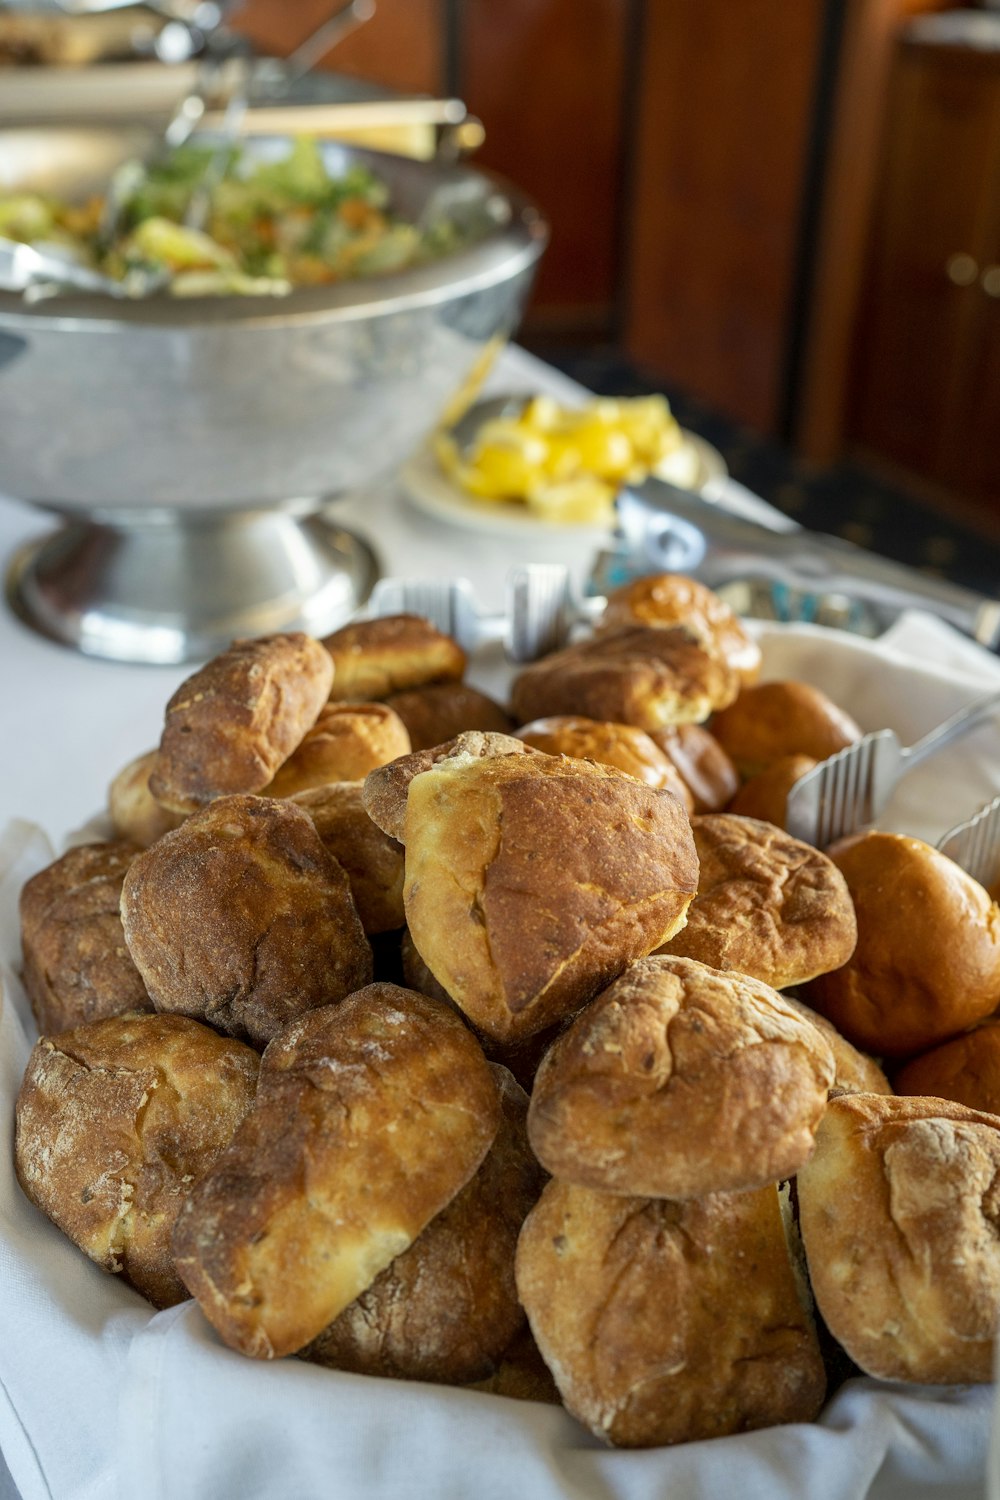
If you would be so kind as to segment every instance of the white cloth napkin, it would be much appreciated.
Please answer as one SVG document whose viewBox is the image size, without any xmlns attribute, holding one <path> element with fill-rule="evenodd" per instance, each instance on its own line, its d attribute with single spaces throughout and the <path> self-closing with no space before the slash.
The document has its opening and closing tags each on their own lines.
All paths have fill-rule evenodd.
<svg viewBox="0 0 1000 1500">
<path fill-rule="evenodd" d="M 24 1500 L 312 1500 L 664 1500 L 739 1495 L 751 1500 L 982 1500 L 992 1404 L 990 1388 L 911 1388 L 855 1379 L 835 1394 L 819 1422 L 676 1448 L 636 1452 L 606 1452 L 562 1411 L 475 1393 L 336 1374 L 291 1359 L 266 1366 L 225 1350 L 192 1303 L 155 1315 L 135 1294 L 91 1265 L 19 1192 L 11 1166 L 13 1103 L 35 1030 L 17 978 L 16 896 L 24 879 L 53 856 L 31 825 L 14 822 L 0 841 L 0 1106 L 0 1446 Z M 937 622 L 912 615 L 876 645 L 808 628 L 762 630 L 767 674 L 808 676 L 858 714 L 865 728 L 890 724 L 910 738 L 999 682 L 1000 663 Z M 934 837 L 1000 789 L 996 723 L 915 773 L 892 814 L 908 831 Z"/>
</svg>

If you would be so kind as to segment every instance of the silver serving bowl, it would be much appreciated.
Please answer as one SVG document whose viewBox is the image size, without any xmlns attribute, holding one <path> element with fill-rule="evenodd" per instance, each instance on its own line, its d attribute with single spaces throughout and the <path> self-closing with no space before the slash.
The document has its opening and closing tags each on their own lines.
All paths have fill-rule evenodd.
<svg viewBox="0 0 1000 1500">
<path fill-rule="evenodd" d="M 177 661 L 206 654 L 237 634 L 287 628 L 330 629 L 349 615 L 372 582 L 372 555 L 338 529 L 329 501 L 385 477 L 421 442 L 491 342 L 508 336 L 518 323 L 547 234 L 538 210 L 513 189 L 469 167 L 407 160 L 328 142 L 323 151 L 334 173 L 361 159 L 388 181 L 396 211 L 412 221 L 445 213 L 472 231 L 468 248 L 397 274 L 294 291 L 286 297 L 116 300 L 73 292 L 33 304 L 0 292 L 0 494 L 62 514 L 68 526 L 16 560 L 8 592 L 22 615 L 47 633 L 92 654 L 128 660 Z M 142 130 L 68 129 L 0 131 L 0 190 L 23 187 L 77 198 L 101 188 L 119 162 L 150 144 Z M 281 155 L 287 142 L 251 139 L 246 148 L 257 155 Z"/>
</svg>

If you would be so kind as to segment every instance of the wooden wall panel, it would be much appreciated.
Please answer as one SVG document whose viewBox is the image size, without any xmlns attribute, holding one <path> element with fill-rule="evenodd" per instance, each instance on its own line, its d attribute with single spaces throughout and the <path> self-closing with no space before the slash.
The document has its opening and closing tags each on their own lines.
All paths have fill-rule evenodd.
<svg viewBox="0 0 1000 1500">
<path fill-rule="evenodd" d="M 647 0 L 629 266 L 630 311 L 626 341 L 631 354 L 669 379 L 747 423 L 766 431 L 776 428 L 781 402 L 800 221 L 800 206 L 825 0 Z"/>
<path fill-rule="evenodd" d="M 378 0 L 375 16 L 344 39 L 328 57 L 325 66 L 402 91 L 437 94 L 444 90 L 444 28 L 442 0 Z M 332 8 L 328 0 L 246 0 L 234 18 L 233 26 L 251 38 L 261 51 L 285 56 L 325 18 Z"/>
</svg>

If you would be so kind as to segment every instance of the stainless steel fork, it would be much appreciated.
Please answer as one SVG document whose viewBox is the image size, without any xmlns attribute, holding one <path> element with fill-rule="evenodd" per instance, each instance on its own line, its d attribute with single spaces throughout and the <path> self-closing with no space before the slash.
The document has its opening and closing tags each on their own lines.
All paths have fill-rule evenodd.
<svg viewBox="0 0 1000 1500">
<path fill-rule="evenodd" d="M 952 828 L 940 840 L 937 847 L 988 890 L 1000 885 L 1000 794 L 979 809 L 972 817 Z"/>
<path fill-rule="evenodd" d="M 993 692 L 959 711 L 909 747 L 902 747 L 896 734 L 888 729 L 870 733 L 854 744 L 828 758 L 796 782 L 789 793 L 786 805 L 786 830 L 793 836 L 822 849 L 846 835 L 876 823 L 900 778 L 930 755 L 983 722 L 1000 704 L 1000 692 Z"/>
</svg>

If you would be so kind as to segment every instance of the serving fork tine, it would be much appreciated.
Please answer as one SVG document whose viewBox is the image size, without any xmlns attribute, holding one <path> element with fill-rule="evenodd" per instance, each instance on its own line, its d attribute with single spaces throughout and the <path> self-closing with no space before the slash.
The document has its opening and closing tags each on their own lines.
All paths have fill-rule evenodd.
<svg viewBox="0 0 1000 1500">
<path fill-rule="evenodd" d="M 989 889 L 1000 883 L 1000 794 L 979 809 L 973 816 L 949 830 L 940 840 L 937 847 L 983 886 Z"/>
<path fill-rule="evenodd" d="M 983 722 L 1000 704 L 1000 692 L 994 692 L 968 705 L 907 748 L 902 746 L 897 735 L 889 729 L 871 732 L 852 745 L 834 754 L 796 782 L 787 796 L 786 829 L 793 836 L 822 849 L 842 837 L 876 823 L 900 778 L 930 755 Z"/>
</svg>

